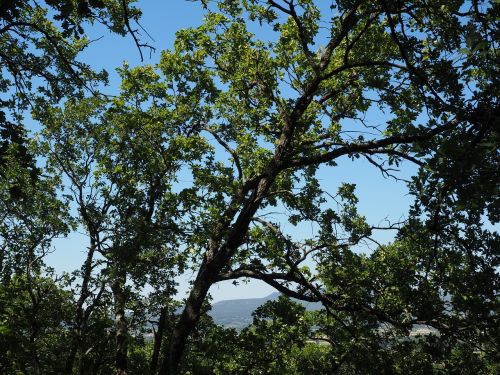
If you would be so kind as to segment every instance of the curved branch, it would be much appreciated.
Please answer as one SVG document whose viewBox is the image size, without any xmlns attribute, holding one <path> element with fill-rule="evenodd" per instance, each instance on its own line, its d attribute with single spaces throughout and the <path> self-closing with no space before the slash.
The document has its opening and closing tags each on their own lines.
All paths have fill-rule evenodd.
<svg viewBox="0 0 500 375">
<path fill-rule="evenodd" d="M 215 131 L 207 127 L 203 127 L 202 130 L 209 132 L 224 149 L 231 154 L 235 164 L 238 171 L 239 178 L 240 182 L 244 177 L 243 171 L 239 157 L 237 153 L 230 147 L 228 143 L 223 140 Z"/>
<path fill-rule="evenodd" d="M 219 274 L 216 280 L 217 282 L 227 280 L 232 280 L 240 278 L 248 278 L 257 279 L 263 281 L 289 297 L 309 302 L 320 302 L 320 299 L 314 296 L 309 296 L 295 291 L 279 283 L 278 280 L 282 280 L 299 283 L 296 277 L 289 273 L 266 273 L 255 270 L 241 268 L 239 269 Z"/>
<path fill-rule="evenodd" d="M 371 154 L 382 154 L 393 155 L 409 161 L 421 167 L 427 166 L 426 165 L 426 163 L 421 161 L 416 158 L 399 151 L 390 149 L 377 149 L 379 150 L 375 150 L 368 152 Z"/>
<path fill-rule="evenodd" d="M 284 161 L 280 166 L 281 170 L 298 167 L 303 167 L 314 164 L 319 164 L 329 162 L 339 157 L 346 155 L 358 153 L 369 153 L 381 148 L 397 144 L 408 144 L 420 141 L 428 140 L 437 135 L 452 129 L 454 128 L 464 121 L 463 119 L 456 118 L 423 134 L 417 135 L 396 135 L 381 139 L 358 143 L 350 143 L 329 152 L 317 155 Z"/>
<path fill-rule="evenodd" d="M 300 19 L 295 10 L 295 6 L 292 1 L 284 1 L 289 5 L 289 10 L 277 3 L 273 0 L 268 0 L 269 5 L 278 9 L 284 13 L 292 17 L 297 27 L 300 42 L 304 53 L 310 64 L 313 65 L 313 68 L 316 68 L 317 65 L 314 61 L 314 57 L 308 46 L 308 43 L 305 29 L 303 24 Z"/>
<path fill-rule="evenodd" d="M 124 14 L 124 23 L 128 31 L 131 35 L 139 51 L 142 63 L 144 60 L 142 50 L 141 48 L 144 47 L 149 48 L 151 52 L 154 52 L 156 49 L 146 43 L 140 43 L 136 35 L 137 34 L 137 30 L 133 30 L 130 24 L 130 22 L 128 10 L 127 0 L 122 0 L 122 6 Z"/>
</svg>

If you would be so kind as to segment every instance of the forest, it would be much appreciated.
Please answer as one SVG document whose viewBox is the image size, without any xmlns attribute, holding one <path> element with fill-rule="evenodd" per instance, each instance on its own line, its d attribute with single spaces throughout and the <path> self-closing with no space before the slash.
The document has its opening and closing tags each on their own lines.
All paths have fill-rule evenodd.
<svg viewBox="0 0 500 375">
<path fill-rule="evenodd" d="M 285 374 L 500 374 L 500 236 L 500 108 L 498 100 L 500 88 L 500 0 L 171 0 L 161 9 L 192 7 L 202 15 L 190 26 L 171 31 L 173 43 L 165 50 L 148 34 L 145 0 L 0 0 L 0 374 L 130 374 Z M 251 323 L 239 329 L 216 324 L 210 314 L 213 289 L 220 285 L 242 288 L 249 283 L 268 286 L 280 295 L 254 310 Z M 88 56 L 103 35 L 123 41 L 140 63 L 129 64 L 113 53 L 100 57 L 114 66 L 112 71 L 101 70 Z M 385 202 L 383 196 L 409 203 L 396 211 L 392 205 L 366 213 L 366 202 Z M 55 253 L 82 259 L 77 267 L 54 267 Z M 389 187 L 386 192 L 376 187 L 372 172 Z M 77 250 L 69 239 L 77 234 L 81 245 Z M 426 327 L 426 334 L 414 335 L 415 327 Z M 304 303 L 314 303 L 317 309 L 306 309 Z"/>
</svg>

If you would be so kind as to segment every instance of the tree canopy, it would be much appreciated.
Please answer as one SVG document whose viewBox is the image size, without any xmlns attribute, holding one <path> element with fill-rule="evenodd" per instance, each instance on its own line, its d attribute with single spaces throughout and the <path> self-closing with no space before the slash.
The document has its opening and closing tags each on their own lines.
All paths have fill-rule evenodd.
<svg viewBox="0 0 500 375">
<path fill-rule="evenodd" d="M 119 66 L 122 83 L 116 97 L 101 95 L 98 90 L 107 75 L 76 59 L 79 51 L 89 44 L 83 27 L 98 21 L 117 34 L 128 34 L 140 49 L 146 48 L 131 25 L 141 13 L 124 1 L 6 2 L 0 7 L 0 55 L 2 100 L 0 158 L 1 227 L 0 270 L 0 344 L 7 349 L 0 356 L 0 371 L 7 373 L 130 374 L 250 374 L 481 373 L 498 372 L 499 330 L 498 272 L 500 241 L 498 234 L 499 106 L 498 1 L 335 1 L 328 4 L 311 0 L 200 1 L 206 15 L 200 26 L 178 30 L 173 48 L 162 52 L 158 65 Z M 406 183 L 414 202 L 401 223 L 370 223 L 358 206 L 357 186 L 346 180 L 334 189 L 319 176 L 333 176 L 340 165 L 366 163 L 395 183 Z M 208 315 L 210 288 L 221 281 L 243 282 L 252 278 L 266 283 L 284 295 L 255 310 L 253 324 L 239 332 L 215 325 Z M 77 230 L 89 240 L 82 268 L 59 275 L 44 262 L 53 238 Z M 193 275 L 188 297 L 176 302 L 177 278 L 188 271 Z M 42 128 L 36 136 L 17 127 L 28 113 Z M 290 299 L 322 303 L 323 310 L 311 312 Z M 417 325 L 429 327 L 431 334 L 416 339 L 410 334 Z M 391 242 L 377 240 L 378 231 L 393 231 Z"/>
</svg>

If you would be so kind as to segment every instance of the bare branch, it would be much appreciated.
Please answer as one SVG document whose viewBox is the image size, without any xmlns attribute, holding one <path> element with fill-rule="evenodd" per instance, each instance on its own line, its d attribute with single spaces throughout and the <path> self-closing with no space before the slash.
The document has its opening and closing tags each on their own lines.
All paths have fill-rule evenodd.
<svg viewBox="0 0 500 375">
<path fill-rule="evenodd" d="M 122 6 L 124 14 L 124 23 L 128 31 L 134 40 L 135 43 L 139 51 L 141 59 L 141 62 L 144 61 L 142 50 L 143 47 L 149 48 L 151 52 L 154 52 L 156 49 L 148 44 L 146 43 L 140 43 L 136 35 L 138 31 L 137 30 L 133 30 L 130 24 L 130 21 L 128 9 L 127 0 L 122 0 Z"/>
</svg>

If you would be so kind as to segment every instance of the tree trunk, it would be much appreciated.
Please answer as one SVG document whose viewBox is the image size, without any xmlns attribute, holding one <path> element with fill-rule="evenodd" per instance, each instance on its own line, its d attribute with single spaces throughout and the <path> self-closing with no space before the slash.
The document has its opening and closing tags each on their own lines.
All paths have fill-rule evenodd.
<svg viewBox="0 0 500 375">
<path fill-rule="evenodd" d="M 82 333 L 82 328 L 86 322 L 87 318 L 88 318 L 85 313 L 84 308 L 85 303 L 89 295 L 89 285 L 92 271 L 93 259 L 96 246 L 95 235 L 91 235 L 91 241 L 85 262 L 82 269 L 83 276 L 82 277 L 82 284 L 79 298 L 76 305 L 75 314 L 75 327 L 72 331 L 72 337 L 71 344 L 65 364 L 65 373 L 70 375 L 73 371 L 74 364 L 78 351 L 80 350 Z"/>
<path fill-rule="evenodd" d="M 183 354 L 188 337 L 194 328 L 201 314 L 201 308 L 211 285 L 207 264 L 203 261 L 183 311 L 172 333 L 167 353 L 162 363 L 159 374 L 162 375 L 171 375 L 176 374 Z"/>
<path fill-rule="evenodd" d="M 1 248 L 0 251 L 0 281 L 3 275 L 4 277 L 3 272 L 3 263 L 6 251 L 6 248 Z"/>
<path fill-rule="evenodd" d="M 172 375 L 176 374 L 189 336 L 196 325 L 201 313 L 201 308 L 210 288 L 216 281 L 219 274 L 228 263 L 242 242 L 248 230 L 249 225 L 254 215 L 275 179 L 276 175 L 276 169 L 270 169 L 267 175 L 263 176 L 249 198 L 245 200 L 235 222 L 231 225 L 232 219 L 238 210 L 234 208 L 237 204 L 230 204 L 226 215 L 216 226 L 215 235 L 211 241 L 209 248 L 201 265 L 183 311 L 172 333 L 167 354 L 164 358 L 159 373 L 161 375 Z M 230 225 L 230 228 L 224 241 L 221 245 L 221 240 Z"/>
<path fill-rule="evenodd" d="M 70 348 L 69 349 L 69 353 L 66 359 L 65 366 L 65 374 L 72 374 L 77 352 L 80 345 L 79 344 L 80 333 L 74 332 L 73 331 L 73 336 L 71 342 Z"/>
<path fill-rule="evenodd" d="M 158 330 L 154 334 L 154 344 L 153 351 L 150 364 L 150 370 L 151 374 L 156 373 L 162 341 L 166 323 L 167 308 L 165 307 L 161 309 L 158 325 Z"/>
<path fill-rule="evenodd" d="M 115 305 L 115 325 L 116 331 L 115 338 L 116 346 L 115 359 L 116 375 L 127 375 L 127 337 L 128 331 L 127 322 L 125 314 L 125 310 L 126 298 L 124 289 L 126 280 L 126 273 L 120 270 L 112 285 L 112 289 Z"/>
</svg>

